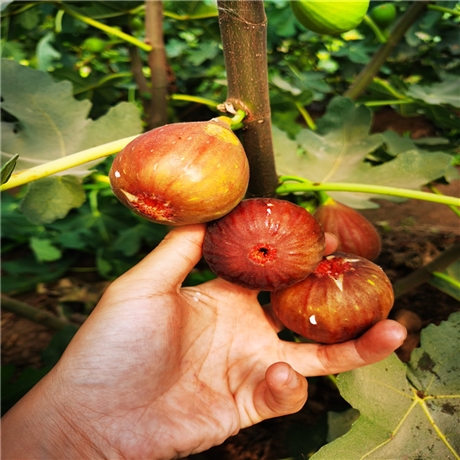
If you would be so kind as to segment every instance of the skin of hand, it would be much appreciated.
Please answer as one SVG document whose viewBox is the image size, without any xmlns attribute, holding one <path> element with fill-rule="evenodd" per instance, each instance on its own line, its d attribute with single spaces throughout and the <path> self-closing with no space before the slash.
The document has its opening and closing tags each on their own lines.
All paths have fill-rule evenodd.
<svg viewBox="0 0 460 460">
<path fill-rule="evenodd" d="M 268 418 L 294 413 L 302 408 L 307 398 L 307 381 L 303 376 L 316 376 L 342 372 L 382 360 L 402 344 L 407 331 L 394 320 L 381 321 L 358 339 L 340 344 L 327 345 L 281 341 L 277 335 L 281 328 L 266 307 L 262 308 L 257 299 L 258 292 L 245 289 L 218 279 L 193 287 L 181 287 L 182 282 L 201 257 L 205 225 L 194 225 L 173 229 L 153 252 L 109 286 L 97 306 L 75 336 L 55 368 L 3 417 L 3 460 L 44 458 L 69 459 L 165 459 L 178 458 L 202 451 L 219 444 L 240 430 Z M 329 239 L 328 252 L 332 252 L 335 243 Z"/>
</svg>

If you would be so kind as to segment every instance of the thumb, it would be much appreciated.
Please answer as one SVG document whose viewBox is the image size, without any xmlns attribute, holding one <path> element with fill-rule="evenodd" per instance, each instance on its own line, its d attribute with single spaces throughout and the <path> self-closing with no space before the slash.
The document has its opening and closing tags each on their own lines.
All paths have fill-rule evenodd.
<svg viewBox="0 0 460 460">
<path fill-rule="evenodd" d="M 299 411 L 304 405 L 307 399 L 307 381 L 305 377 L 298 373 L 288 364 L 284 362 L 279 362 L 271 365 L 267 370 L 265 376 L 265 380 L 260 383 L 256 389 L 254 396 L 254 404 L 257 412 L 260 416 L 262 420 L 294 413 Z"/>
<path fill-rule="evenodd" d="M 167 289 L 173 287 L 180 286 L 185 278 L 202 257 L 202 247 L 206 226 L 205 224 L 195 224 L 178 227 L 171 230 L 157 247 L 139 263 L 123 275 L 119 280 L 125 282 L 134 280 L 138 282 L 148 282 L 157 293 L 160 286 Z"/>
</svg>

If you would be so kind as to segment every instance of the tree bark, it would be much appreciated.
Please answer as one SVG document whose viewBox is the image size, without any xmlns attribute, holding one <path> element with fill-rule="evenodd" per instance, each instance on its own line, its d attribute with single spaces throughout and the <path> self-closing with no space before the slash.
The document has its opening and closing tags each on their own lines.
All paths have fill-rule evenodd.
<svg viewBox="0 0 460 460">
<path fill-rule="evenodd" d="M 151 95 L 148 124 L 150 129 L 167 124 L 167 90 L 168 86 L 167 71 L 167 62 L 164 43 L 163 28 L 163 2 L 160 0 L 145 0 L 145 16 L 146 38 L 147 43 L 151 45 L 152 49 L 148 56 L 148 62 L 151 73 L 151 87 L 150 91 Z"/>
<path fill-rule="evenodd" d="M 271 126 L 271 116 L 269 96 L 266 43 L 267 23 L 264 7 L 263 0 L 218 0 L 219 22 L 224 53 L 228 86 L 227 102 L 235 108 L 244 110 L 248 115 L 243 122 L 244 126 L 239 134 L 247 155 L 250 167 L 250 181 L 248 191 L 248 196 L 274 196 L 278 181 L 275 166 Z"/>
</svg>

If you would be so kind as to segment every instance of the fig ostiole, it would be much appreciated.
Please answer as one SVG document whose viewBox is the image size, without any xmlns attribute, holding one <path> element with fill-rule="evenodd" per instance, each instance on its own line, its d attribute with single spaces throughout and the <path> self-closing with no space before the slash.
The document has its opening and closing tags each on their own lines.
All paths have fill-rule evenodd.
<svg viewBox="0 0 460 460">
<path fill-rule="evenodd" d="M 207 222 L 218 218 L 230 212 L 244 197 L 248 186 L 249 176 L 249 165 L 243 146 L 226 121 L 220 117 L 209 121 L 180 123 L 165 125 L 142 134 L 126 146 L 114 159 L 109 175 L 112 190 L 118 199 L 135 213 L 153 222 L 173 226 Z"/>
<path fill-rule="evenodd" d="M 336 252 L 323 258 L 312 274 L 302 281 L 287 288 L 271 293 L 271 303 L 274 313 L 287 328 L 305 338 L 322 343 L 338 343 L 358 337 L 379 321 L 386 319 L 394 303 L 394 296 L 392 284 L 382 269 L 371 261 L 355 255 Z"/>
<path fill-rule="evenodd" d="M 324 231 L 335 235 L 339 242 L 337 251 L 341 252 L 354 254 L 372 261 L 376 259 L 380 253 L 381 249 L 381 239 L 379 234 L 373 224 L 357 211 L 350 207 L 336 201 L 329 197 L 317 208 L 314 214 L 315 217 L 321 225 Z"/>
<path fill-rule="evenodd" d="M 221 278 L 233 283 L 250 289 L 268 291 L 284 288 L 307 277 L 321 260 L 325 249 L 325 235 L 317 221 L 308 211 L 301 207 L 285 200 L 270 198 L 250 198 L 242 201 L 230 213 L 219 219 L 208 223 L 203 246 L 203 255 L 212 271 Z"/>
</svg>

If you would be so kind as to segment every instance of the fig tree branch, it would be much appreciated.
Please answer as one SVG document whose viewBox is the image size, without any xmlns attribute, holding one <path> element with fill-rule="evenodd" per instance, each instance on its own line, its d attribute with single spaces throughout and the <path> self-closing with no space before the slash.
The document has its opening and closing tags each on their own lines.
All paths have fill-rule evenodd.
<svg viewBox="0 0 460 460">
<path fill-rule="evenodd" d="M 278 183 L 275 166 L 273 148 L 271 128 L 271 116 L 268 86 L 267 53 L 266 45 L 267 23 L 263 0 L 246 1 L 240 0 L 217 0 L 219 20 L 227 77 L 228 89 L 227 102 L 235 108 L 244 110 L 247 114 L 240 136 L 247 155 L 250 167 L 250 181 L 248 191 L 248 196 L 273 196 Z"/>
<path fill-rule="evenodd" d="M 388 38 L 387 42 L 380 47 L 371 60 L 361 71 L 350 87 L 343 95 L 355 101 L 366 89 L 399 42 L 410 27 L 414 22 L 427 7 L 427 2 L 423 1 L 416 1 L 411 3 L 408 9 L 396 24 Z"/>
<path fill-rule="evenodd" d="M 151 73 L 151 86 L 150 91 L 151 97 L 149 107 L 147 112 L 148 116 L 148 127 L 151 129 L 166 124 L 167 120 L 167 91 L 168 87 L 167 70 L 167 61 L 164 42 L 163 31 L 163 2 L 160 0 L 145 0 L 145 18 L 146 40 L 151 47 L 148 57 L 148 63 Z"/>
<path fill-rule="evenodd" d="M 441 271 L 460 258 L 460 243 L 454 245 L 442 253 L 430 263 L 416 270 L 407 276 L 396 281 L 393 286 L 395 297 L 398 297 L 418 286 L 430 280 L 435 272 Z"/>
<path fill-rule="evenodd" d="M 1 296 L 2 309 L 9 311 L 34 322 L 55 330 L 60 330 L 70 325 L 78 326 L 75 324 L 62 318 L 60 318 L 45 310 L 39 309 L 21 301 L 12 298 L 2 293 Z"/>
</svg>

